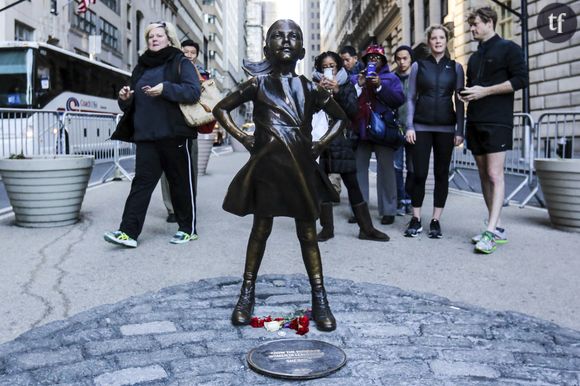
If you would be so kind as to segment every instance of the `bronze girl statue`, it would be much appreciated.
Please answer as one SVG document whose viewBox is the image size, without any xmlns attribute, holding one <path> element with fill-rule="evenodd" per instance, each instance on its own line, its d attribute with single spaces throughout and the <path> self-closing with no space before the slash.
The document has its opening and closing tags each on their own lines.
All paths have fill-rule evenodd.
<svg viewBox="0 0 580 386">
<path fill-rule="evenodd" d="M 297 234 L 312 290 L 312 314 L 318 330 L 331 331 L 336 328 L 336 321 L 329 307 L 323 282 L 322 262 L 318 246 L 315 222 L 319 215 L 320 201 L 339 199 L 328 179 L 320 172 L 315 161 L 321 149 L 328 145 L 346 126 L 346 115 L 328 92 L 302 76 L 297 76 L 295 69 L 297 61 L 305 56 L 302 29 L 293 20 L 278 20 L 268 30 L 264 50 L 265 60 L 259 63 L 246 63 L 246 70 L 255 76 L 245 82 L 216 105 L 213 112 L 219 123 L 250 151 L 250 159 L 237 174 L 230 185 L 223 204 L 224 210 L 240 216 L 254 214 L 253 226 L 248 242 L 241 294 L 232 314 L 232 323 L 237 326 L 250 324 L 255 301 L 254 290 L 258 271 L 273 224 L 273 217 L 280 216 L 295 218 Z M 248 101 L 253 101 L 255 130 L 254 135 L 248 135 L 235 125 L 229 112 Z M 312 115 L 322 109 L 337 121 L 318 142 L 312 142 Z"/>
</svg>

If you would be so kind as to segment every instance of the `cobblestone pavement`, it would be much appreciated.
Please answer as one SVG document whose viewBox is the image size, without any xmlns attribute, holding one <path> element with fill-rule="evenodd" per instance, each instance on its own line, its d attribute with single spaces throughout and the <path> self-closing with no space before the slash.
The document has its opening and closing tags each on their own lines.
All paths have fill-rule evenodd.
<svg viewBox="0 0 580 386">
<path fill-rule="evenodd" d="M 238 278 L 222 277 L 166 288 L 160 291 L 130 298 L 117 304 L 100 306 L 72 317 L 30 330 L 16 339 L 0 346 L 0 385 L 70 384 L 79 385 L 239 385 L 243 384 L 376 385 L 580 385 L 580 332 L 563 328 L 551 323 L 517 313 L 493 311 L 458 303 L 433 295 L 404 291 L 393 287 L 328 278 L 326 282 L 330 303 L 338 322 L 337 331 L 330 333 L 318 332 L 313 326 L 304 339 L 320 339 L 336 345 L 347 353 L 348 365 L 326 378 L 301 383 L 277 380 L 259 375 L 248 368 L 245 356 L 250 349 L 270 340 L 282 338 L 276 334 L 250 327 L 234 328 L 228 320 L 242 281 Z M 256 316 L 282 315 L 310 305 L 309 284 L 304 275 L 264 275 L 258 280 Z M 285 338 L 301 338 L 289 329 Z"/>
</svg>

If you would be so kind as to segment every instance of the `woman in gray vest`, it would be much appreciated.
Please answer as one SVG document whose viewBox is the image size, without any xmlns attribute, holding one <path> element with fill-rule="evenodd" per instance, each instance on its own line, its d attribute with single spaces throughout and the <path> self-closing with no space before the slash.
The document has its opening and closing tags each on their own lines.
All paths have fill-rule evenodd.
<svg viewBox="0 0 580 386">
<path fill-rule="evenodd" d="M 422 232 L 421 217 L 421 209 L 425 193 L 425 185 L 428 173 L 431 150 L 434 155 L 434 205 L 429 234 L 429 238 L 442 238 L 440 219 L 448 194 L 448 176 L 453 147 L 460 145 L 463 141 L 464 115 L 464 104 L 459 98 L 459 92 L 464 86 L 464 74 L 462 66 L 449 58 L 447 54 L 447 46 L 449 31 L 442 25 L 433 25 L 427 29 L 426 36 L 431 55 L 413 64 L 409 78 L 409 90 L 407 96 L 407 118 L 406 139 L 411 144 L 414 173 L 414 184 L 411 196 L 413 216 L 405 233 L 406 237 L 416 237 Z"/>
</svg>

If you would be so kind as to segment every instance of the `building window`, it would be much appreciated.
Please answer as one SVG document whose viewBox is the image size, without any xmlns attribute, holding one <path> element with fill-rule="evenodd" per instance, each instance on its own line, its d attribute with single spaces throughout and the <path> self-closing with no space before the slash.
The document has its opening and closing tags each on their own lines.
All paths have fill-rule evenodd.
<svg viewBox="0 0 580 386">
<path fill-rule="evenodd" d="M 426 30 L 430 25 L 430 18 L 429 5 L 430 1 L 428 0 L 423 0 L 423 10 L 424 14 L 423 23 L 423 28 Z"/>
<path fill-rule="evenodd" d="M 85 13 L 79 14 L 75 13 L 73 20 L 73 26 L 81 31 L 86 33 L 90 35 L 95 35 L 97 30 L 97 18 L 95 13 L 89 9 Z"/>
<path fill-rule="evenodd" d="M 502 7 L 498 6 L 494 6 L 495 11 L 497 12 L 498 18 L 497 25 L 495 29 L 498 34 L 505 39 L 511 40 L 513 37 L 512 27 L 513 15 L 506 9 Z M 512 4 L 511 0 L 507 0 L 504 4 L 511 8 Z"/>
<path fill-rule="evenodd" d="M 415 17 L 414 0 L 410 0 L 409 3 L 410 24 L 410 37 L 411 35 L 410 41 L 411 45 L 414 45 L 415 41 Z"/>
<path fill-rule="evenodd" d="M 119 12 L 119 2 L 116 0 L 101 0 L 101 2 L 116 13 L 118 14 Z"/>
<path fill-rule="evenodd" d="M 101 18 L 101 26 L 100 33 L 101 31 L 102 44 L 119 52 L 119 42 L 118 44 L 119 36 L 118 29 L 112 24 L 106 21 L 105 19 Z"/>
<path fill-rule="evenodd" d="M 20 22 L 16 21 L 15 22 L 15 38 L 13 38 L 17 41 L 32 41 L 34 40 L 33 36 L 34 32 L 34 29 Z"/>
<path fill-rule="evenodd" d="M 217 19 L 217 15 L 207 14 L 205 15 L 206 23 L 215 24 Z"/>
<path fill-rule="evenodd" d="M 441 0 L 440 8 L 441 10 L 441 24 L 445 23 L 444 22 L 445 17 L 448 15 L 448 0 Z"/>
<path fill-rule="evenodd" d="M 126 11 L 127 22 L 126 26 L 130 31 L 131 27 L 131 5 L 127 5 Z"/>
</svg>

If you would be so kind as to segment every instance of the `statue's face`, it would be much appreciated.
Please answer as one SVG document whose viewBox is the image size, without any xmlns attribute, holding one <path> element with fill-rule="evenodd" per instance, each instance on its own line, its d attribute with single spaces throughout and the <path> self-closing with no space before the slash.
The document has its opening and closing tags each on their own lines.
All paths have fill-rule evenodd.
<svg viewBox="0 0 580 386">
<path fill-rule="evenodd" d="M 266 58 L 276 63 L 295 62 L 304 57 L 305 51 L 303 47 L 303 41 L 302 34 L 298 26 L 294 23 L 288 20 L 279 20 L 270 29 L 264 51 Z"/>
</svg>

